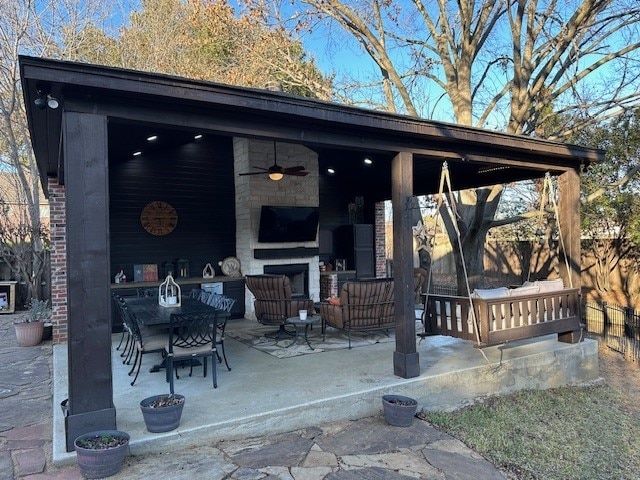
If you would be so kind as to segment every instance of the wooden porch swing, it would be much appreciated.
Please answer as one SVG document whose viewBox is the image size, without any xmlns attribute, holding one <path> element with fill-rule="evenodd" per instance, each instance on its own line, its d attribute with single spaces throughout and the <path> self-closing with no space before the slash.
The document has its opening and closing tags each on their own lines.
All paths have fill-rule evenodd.
<svg viewBox="0 0 640 480">
<path fill-rule="evenodd" d="M 455 220 L 453 224 L 462 261 L 464 278 L 467 292 L 467 296 L 451 296 L 430 293 L 432 274 L 428 271 L 423 317 L 424 332 L 419 336 L 444 335 L 474 341 L 476 347 L 481 348 L 557 333 L 560 341 L 575 343 L 581 340 L 581 336 L 576 334 L 582 331 L 580 293 L 579 288 L 574 288 L 569 277 L 570 286 L 565 287 L 561 278 L 550 280 L 527 281 L 521 286 L 510 288 L 476 289 L 472 292 L 470 288 L 459 229 Z M 436 226 L 441 207 L 445 203 L 453 219 L 457 218 L 456 206 L 446 161 L 442 166 L 437 204 L 434 215 Z M 548 202 L 558 222 L 558 208 L 550 175 L 546 173 L 538 221 L 541 222 Z M 428 239 L 427 246 L 431 257 L 436 238 L 434 229 L 432 238 Z M 559 239 L 564 250 L 564 241 L 559 229 Z"/>
</svg>

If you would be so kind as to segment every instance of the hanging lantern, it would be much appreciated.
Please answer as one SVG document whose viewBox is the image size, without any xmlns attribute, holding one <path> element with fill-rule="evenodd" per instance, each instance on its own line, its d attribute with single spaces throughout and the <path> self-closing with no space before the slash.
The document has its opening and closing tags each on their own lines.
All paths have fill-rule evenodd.
<svg viewBox="0 0 640 480">
<path fill-rule="evenodd" d="M 158 300 L 160 306 L 167 307 L 177 307 L 181 306 L 181 287 L 176 283 L 171 275 L 167 275 L 165 281 L 160 284 L 158 292 Z"/>
</svg>

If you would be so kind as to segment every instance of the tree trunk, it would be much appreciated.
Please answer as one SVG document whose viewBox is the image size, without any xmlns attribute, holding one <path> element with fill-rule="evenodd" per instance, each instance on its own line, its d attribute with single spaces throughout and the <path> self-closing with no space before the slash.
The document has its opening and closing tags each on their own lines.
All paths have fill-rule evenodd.
<svg viewBox="0 0 640 480">
<path fill-rule="evenodd" d="M 442 208 L 441 214 L 449 237 L 452 243 L 456 271 L 458 295 L 468 295 L 466 284 L 467 278 L 471 280 L 470 285 L 471 289 L 478 286 L 483 286 L 484 274 L 484 263 L 486 235 L 491 227 L 490 220 L 494 218 L 502 192 L 502 186 L 494 186 L 494 187 L 460 191 L 453 197 L 455 202 L 453 206 L 457 221 L 454 226 L 452 215 L 452 208 Z M 458 242 L 458 231 L 462 249 Z M 466 279 L 464 265 L 466 265 Z"/>
</svg>

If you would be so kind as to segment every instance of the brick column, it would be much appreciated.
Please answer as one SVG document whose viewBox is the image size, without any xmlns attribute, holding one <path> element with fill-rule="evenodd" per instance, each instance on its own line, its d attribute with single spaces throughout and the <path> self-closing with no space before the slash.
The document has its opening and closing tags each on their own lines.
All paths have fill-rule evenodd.
<svg viewBox="0 0 640 480">
<path fill-rule="evenodd" d="M 51 178 L 48 185 L 50 213 L 51 247 L 50 265 L 51 271 L 51 295 L 53 334 L 53 343 L 64 343 L 68 341 L 67 291 L 67 280 L 66 221 L 65 198 L 65 187 L 59 184 L 57 179 Z"/>
<path fill-rule="evenodd" d="M 383 278 L 387 276 L 386 256 L 385 241 L 386 243 L 385 228 L 385 204 L 383 200 L 382 202 L 376 202 L 375 207 L 375 222 L 374 226 L 375 246 L 375 263 L 376 261 L 375 269 L 377 278 Z"/>
</svg>

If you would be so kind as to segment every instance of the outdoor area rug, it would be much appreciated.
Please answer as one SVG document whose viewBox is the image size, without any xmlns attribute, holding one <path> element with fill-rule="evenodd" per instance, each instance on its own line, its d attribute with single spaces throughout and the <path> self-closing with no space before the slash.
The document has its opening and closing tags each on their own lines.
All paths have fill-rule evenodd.
<svg viewBox="0 0 640 480">
<path fill-rule="evenodd" d="M 276 340 L 264 336 L 277 331 L 277 326 L 264 326 L 254 320 L 240 319 L 228 321 L 225 335 L 249 346 L 279 358 L 287 358 L 302 355 L 320 353 L 328 351 L 348 348 L 348 332 L 328 327 L 326 332 L 325 341 L 323 341 L 320 323 L 313 325 L 313 330 L 309 329 L 308 336 L 313 350 L 305 343 L 303 331 L 299 334 L 297 344 L 291 345 L 295 337 L 284 335 Z M 357 332 L 351 332 L 351 341 L 352 349 L 374 344 L 391 342 L 395 341 L 393 329 L 389 331 Z M 287 327 L 288 331 L 294 327 Z"/>
</svg>

